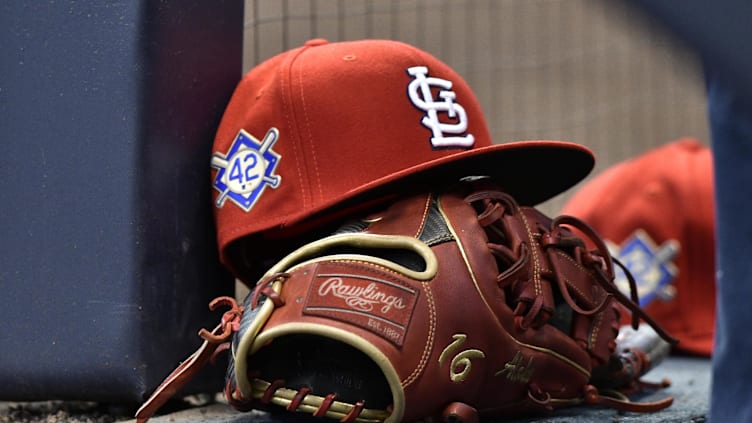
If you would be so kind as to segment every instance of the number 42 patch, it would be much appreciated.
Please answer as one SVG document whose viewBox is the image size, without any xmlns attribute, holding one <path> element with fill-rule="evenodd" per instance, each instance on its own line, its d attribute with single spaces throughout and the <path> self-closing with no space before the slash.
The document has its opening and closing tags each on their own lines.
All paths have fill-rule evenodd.
<svg viewBox="0 0 752 423">
<path fill-rule="evenodd" d="M 273 175 L 281 156 L 271 149 L 279 136 L 278 128 L 270 128 L 261 142 L 242 129 L 238 133 L 229 150 L 226 154 L 216 153 L 212 156 L 211 167 L 218 169 L 212 186 L 220 192 L 216 202 L 216 207 L 222 208 L 227 199 L 231 200 L 246 212 L 250 210 L 258 199 L 267 185 L 276 189 L 281 181 L 281 176 Z"/>
</svg>

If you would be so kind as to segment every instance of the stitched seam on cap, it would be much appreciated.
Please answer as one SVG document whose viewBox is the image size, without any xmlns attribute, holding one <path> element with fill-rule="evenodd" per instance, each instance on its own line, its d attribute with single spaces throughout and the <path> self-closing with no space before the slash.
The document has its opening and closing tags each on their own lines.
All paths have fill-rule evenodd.
<svg viewBox="0 0 752 423">
<path fill-rule="evenodd" d="M 280 80 L 283 108 L 288 128 L 293 132 L 299 134 L 298 128 L 294 119 L 294 110 L 291 97 L 288 101 L 288 96 L 292 97 L 292 69 L 296 60 L 307 47 L 302 47 L 295 55 L 288 60 L 288 64 L 280 68 Z M 305 156 L 301 154 L 298 142 L 292 142 L 295 157 L 295 161 L 298 165 L 296 169 L 300 183 L 297 187 L 301 190 L 302 204 L 302 208 L 307 208 L 309 203 L 307 194 L 305 190 L 306 186 L 305 182 L 307 177 L 302 170 L 300 165 L 302 162 L 305 166 Z M 294 138 L 289 133 L 290 138 Z M 298 139 L 301 137 L 298 134 Z"/>
<path fill-rule="evenodd" d="M 314 140 L 311 130 L 310 120 L 308 116 L 304 91 L 303 80 L 304 82 L 303 72 L 299 72 L 300 94 L 300 97 L 302 105 L 302 112 L 305 122 L 307 137 L 309 146 L 309 150 L 312 161 L 313 169 L 315 177 L 315 181 L 318 189 L 319 202 L 323 201 L 324 197 L 318 165 Z"/>
</svg>

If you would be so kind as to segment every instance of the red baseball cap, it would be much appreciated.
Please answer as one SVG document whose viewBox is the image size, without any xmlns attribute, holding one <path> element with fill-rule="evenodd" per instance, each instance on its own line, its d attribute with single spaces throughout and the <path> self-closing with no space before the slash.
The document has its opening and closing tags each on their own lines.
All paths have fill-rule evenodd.
<svg viewBox="0 0 752 423">
<path fill-rule="evenodd" d="M 708 356 L 712 353 L 715 321 L 715 248 L 713 174 L 711 151 L 694 138 L 682 138 L 651 150 L 637 157 L 612 166 L 589 181 L 572 196 L 561 213 L 579 217 L 588 223 L 606 240 L 613 255 L 627 266 L 637 282 L 641 306 L 662 326 L 680 340 L 676 350 Z M 619 270 L 616 283 L 627 291 L 626 278 Z"/>
<path fill-rule="evenodd" d="M 523 204 L 537 204 L 579 183 L 592 169 L 595 158 L 585 146 L 559 141 L 521 141 L 494 145 L 478 101 L 466 82 L 452 69 L 428 53 L 397 41 L 371 40 L 330 43 L 319 38 L 260 63 L 242 78 L 225 110 L 214 141 L 211 168 L 218 242 L 222 261 L 233 270 L 226 251 L 231 244 L 250 235 L 263 233 L 268 236 L 307 221 L 353 208 L 370 201 L 421 184 L 445 185 L 465 176 L 484 175 L 494 178 Z"/>
</svg>

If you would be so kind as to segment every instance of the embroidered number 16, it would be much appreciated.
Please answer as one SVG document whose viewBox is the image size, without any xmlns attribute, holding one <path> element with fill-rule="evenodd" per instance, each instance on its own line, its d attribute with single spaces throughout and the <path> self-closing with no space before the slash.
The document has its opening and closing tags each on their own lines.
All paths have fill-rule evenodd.
<svg viewBox="0 0 752 423">
<path fill-rule="evenodd" d="M 485 354 L 481 351 L 476 349 L 466 349 L 458 353 L 452 358 L 450 366 L 450 379 L 452 382 L 459 383 L 465 380 L 471 371 L 472 365 L 471 359 L 480 358 L 484 358 Z M 449 355 L 454 353 L 467 339 L 467 334 L 455 334 L 453 337 L 454 341 L 443 350 L 439 358 L 439 364 L 441 365 Z"/>
</svg>

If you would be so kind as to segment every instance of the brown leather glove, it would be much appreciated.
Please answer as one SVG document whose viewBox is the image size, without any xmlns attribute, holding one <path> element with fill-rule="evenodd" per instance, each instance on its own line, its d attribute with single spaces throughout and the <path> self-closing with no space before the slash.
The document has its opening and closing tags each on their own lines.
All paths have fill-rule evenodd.
<svg viewBox="0 0 752 423">
<path fill-rule="evenodd" d="M 512 197 L 478 179 L 441 192 L 416 194 L 396 201 L 387 208 L 344 225 L 339 232 L 292 252 L 269 270 L 242 305 L 227 314 L 209 344 L 217 345 L 234 332 L 225 393 L 230 404 L 239 409 L 288 410 L 354 422 L 397 422 L 430 419 L 472 422 L 484 415 L 507 416 L 527 414 L 581 404 L 603 405 L 631 411 L 654 411 L 671 405 L 671 399 L 650 403 L 633 403 L 624 395 L 645 387 L 638 380 L 660 357 L 616 345 L 621 311 L 625 308 L 652 325 L 662 338 L 675 342 L 614 286 L 613 262 L 600 238 L 582 222 L 570 217 L 549 218 L 533 207 L 520 207 Z M 592 250 L 568 226 L 574 226 L 598 247 Z"/>
</svg>

